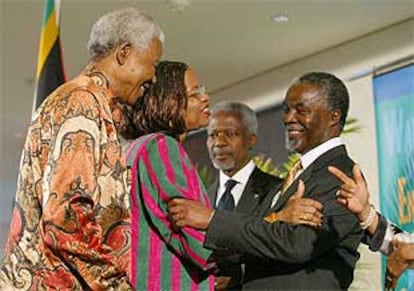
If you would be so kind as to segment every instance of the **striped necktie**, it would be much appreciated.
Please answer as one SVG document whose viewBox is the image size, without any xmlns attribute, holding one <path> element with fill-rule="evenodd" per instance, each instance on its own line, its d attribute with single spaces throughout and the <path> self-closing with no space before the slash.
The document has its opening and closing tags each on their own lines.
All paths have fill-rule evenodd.
<svg viewBox="0 0 414 291">
<path fill-rule="evenodd" d="M 295 179 L 298 172 L 302 170 L 302 166 L 300 158 L 292 167 L 289 171 L 284 180 L 283 185 L 281 191 L 282 196 L 285 192 L 293 182 Z"/>
</svg>

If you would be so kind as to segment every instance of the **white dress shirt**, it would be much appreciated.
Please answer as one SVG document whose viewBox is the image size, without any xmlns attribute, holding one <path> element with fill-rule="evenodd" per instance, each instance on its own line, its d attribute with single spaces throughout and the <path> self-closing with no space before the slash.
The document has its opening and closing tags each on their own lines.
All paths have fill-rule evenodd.
<svg viewBox="0 0 414 291">
<path fill-rule="evenodd" d="M 302 170 L 298 171 L 295 177 L 295 179 L 315 161 L 315 160 L 328 151 L 336 147 L 340 146 L 344 144 L 341 138 L 339 137 L 335 137 L 317 146 L 309 151 L 303 155 L 300 156 L 300 158 L 302 166 Z M 272 202 L 270 207 L 273 207 L 276 203 L 279 198 L 280 194 L 280 191 L 278 191 L 272 200 Z"/>
<path fill-rule="evenodd" d="M 232 188 L 231 192 L 234 198 L 235 206 L 237 206 L 240 199 L 250 177 L 255 168 L 254 162 L 251 159 L 244 167 L 237 172 L 231 177 L 227 176 L 224 172 L 220 170 L 219 177 L 219 185 L 217 193 L 216 206 L 217 207 L 220 200 L 225 191 L 225 183 L 230 179 L 236 180 L 237 184 Z"/>
</svg>

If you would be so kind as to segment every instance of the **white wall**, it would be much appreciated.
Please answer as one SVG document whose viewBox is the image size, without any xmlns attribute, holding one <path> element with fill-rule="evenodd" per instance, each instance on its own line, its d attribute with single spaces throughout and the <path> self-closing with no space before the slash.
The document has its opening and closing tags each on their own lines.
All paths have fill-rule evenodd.
<svg viewBox="0 0 414 291">
<path fill-rule="evenodd" d="M 352 134 L 345 137 L 349 152 L 354 159 L 359 162 L 366 176 L 372 195 L 373 204 L 378 205 L 378 169 L 372 81 L 372 72 L 379 67 L 414 54 L 414 19 L 399 24 L 333 48 L 320 53 L 280 67 L 252 78 L 235 86 L 226 89 L 222 91 L 212 93 L 215 101 L 223 98 L 244 101 L 256 109 L 261 109 L 283 102 L 284 92 L 293 78 L 309 71 L 328 71 L 347 81 L 347 85 L 351 96 L 350 116 L 357 118 L 363 128 L 361 132 Z M 356 277 L 350 290 L 381 290 L 382 283 L 380 273 L 380 255 L 369 251 L 366 247 L 361 247 L 361 258 L 357 267 Z"/>
<path fill-rule="evenodd" d="M 230 99 L 243 101 L 249 103 L 253 108 L 258 109 L 265 108 L 282 102 L 285 90 L 294 78 L 308 71 L 328 71 L 333 73 L 346 80 L 353 78 L 364 73 L 370 72 L 374 69 L 388 63 L 406 56 L 414 54 L 414 18 L 375 33 L 370 34 L 360 38 L 325 51 L 276 68 L 257 76 L 255 76 L 239 84 L 220 91 L 212 92 L 212 100 Z"/>
</svg>

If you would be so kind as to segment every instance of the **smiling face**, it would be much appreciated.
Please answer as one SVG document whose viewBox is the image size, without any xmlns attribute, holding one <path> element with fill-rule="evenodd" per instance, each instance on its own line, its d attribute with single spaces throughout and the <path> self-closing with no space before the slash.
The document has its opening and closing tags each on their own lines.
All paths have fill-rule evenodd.
<svg viewBox="0 0 414 291">
<path fill-rule="evenodd" d="M 186 131 L 195 130 L 204 127 L 208 124 L 210 115 L 209 104 L 210 104 L 209 97 L 204 91 L 204 87 L 200 83 L 194 71 L 190 67 L 185 71 L 184 82 L 186 88 L 187 100 L 187 107 L 184 120 L 185 120 Z"/>
<path fill-rule="evenodd" d="M 158 63 L 162 53 L 162 44 L 158 38 L 154 38 L 146 49 L 138 49 L 129 44 L 126 44 L 119 49 L 116 56 L 118 64 L 121 64 L 121 71 L 119 75 L 122 79 L 122 81 L 116 89 L 116 95 L 120 96 L 123 101 L 133 106 L 137 98 L 142 96 L 146 88 L 146 83 L 150 82 L 153 80 L 155 72 L 155 67 Z"/>
<path fill-rule="evenodd" d="M 289 89 L 285 98 L 284 107 L 284 120 L 289 146 L 289 150 L 296 151 L 301 154 L 304 154 L 315 147 L 332 138 L 339 135 L 339 118 L 340 114 L 338 110 L 329 110 L 327 101 L 320 87 L 316 85 L 302 84 L 298 85 L 292 85 Z"/>
<path fill-rule="evenodd" d="M 247 129 L 241 121 L 238 115 L 229 111 L 219 111 L 212 116 L 207 129 L 208 133 L 207 146 L 211 160 L 216 167 L 220 169 L 229 176 L 233 175 L 247 164 L 251 158 L 250 151 L 256 142 L 256 136 L 252 134 L 248 133 Z"/>
</svg>

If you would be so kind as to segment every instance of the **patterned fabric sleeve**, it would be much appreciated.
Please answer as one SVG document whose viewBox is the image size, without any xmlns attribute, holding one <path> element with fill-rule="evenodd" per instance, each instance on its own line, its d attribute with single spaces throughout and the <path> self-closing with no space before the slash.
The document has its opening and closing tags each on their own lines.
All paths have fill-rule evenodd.
<svg viewBox="0 0 414 291">
<path fill-rule="evenodd" d="M 200 201 L 208 206 L 210 206 L 206 192 L 201 182 L 196 169 L 190 160 L 184 149 L 174 138 L 161 134 L 147 142 L 141 152 L 138 162 L 138 172 L 140 184 L 142 206 L 148 215 L 151 226 L 157 230 L 163 241 L 171 247 L 176 254 L 186 259 L 191 261 L 202 269 L 207 270 L 214 266 L 206 261 L 212 252 L 203 247 L 205 233 L 191 228 L 184 228 L 178 232 L 173 231 L 167 217 L 167 204 L 170 199 L 174 197 L 181 197 Z"/>
<path fill-rule="evenodd" d="M 122 282 L 126 281 L 126 270 L 120 270 L 117 264 L 117 259 L 111 255 L 111 248 L 103 244 L 103 233 L 102 228 L 96 221 L 97 202 L 102 194 L 98 181 L 98 174 L 104 161 L 101 137 L 104 130 L 104 121 L 101 117 L 102 109 L 93 95 L 85 90 L 74 90 L 63 103 L 50 107 L 54 110 L 45 116 L 51 120 L 45 120 L 44 124 L 49 124 L 52 133 L 51 148 L 43 180 L 42 214 L 40 225 L 46 248 L 60 257 L 70 269 L 75 270 L 89 287 L 95 290 L 105 290 Z"/>
</svg>

